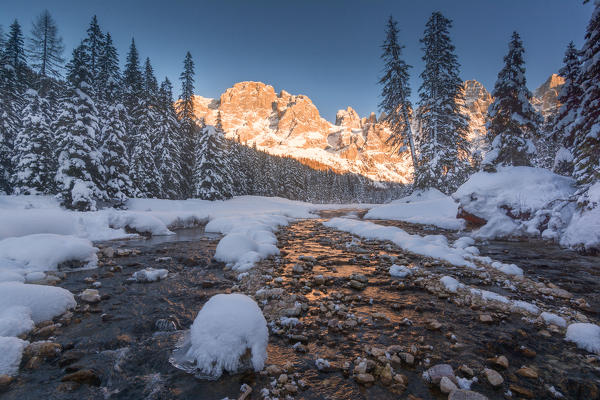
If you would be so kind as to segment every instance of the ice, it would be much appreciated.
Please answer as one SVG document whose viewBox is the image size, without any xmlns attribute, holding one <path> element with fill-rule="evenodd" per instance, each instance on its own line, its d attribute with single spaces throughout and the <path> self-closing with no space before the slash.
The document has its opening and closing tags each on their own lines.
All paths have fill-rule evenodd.
<svg viewBox="0 0 600 400">
<path fill-rule="evenodd" d="M 405 277 L 412 274 L 412 270 L 406 266 L 402 265 L 397 265 L 395 264 L 390 267 L 389 272 L 392 277 L 404 278 Z"/>
<path fill-rule="evenodd" d="M 190 337 L 189 348 L 184 356 L 178 362 L 191 363 L 201 376 L 211 379 L 218 379 L 224 371 L 235 373 L 250 367 L 256 371 L 262 370 L 267 357 L 268 333 L 266 321 L 260 309 L 254 300 L 244 294 L 219 294 L 212 297 L 202 308 L 198 314 L 190 330 Z"/>
<path fill-rule="evenodd" d="M 449 276 L 443 276 L 440 280 L 440 281 L 449 292 L 456 293 L 458 289 L 464 287 L 464 285 L 454 278 Z"/>
<path fill-rule="evenodd" d="M 568 326 L 566 334 L 566 340 L 575 343 L 577 347 L 592 353 L 600 355 L 600 326 L 590 323 L 575 323 Z"/>
<path fill-rule="evenodd" d="M 388 219 L 404 221 L 411 223 L 431 225 L 446 229 L 458 230 L 465 227 L 465 221 L 456 217 L 458 209 L 458 204 L 449 196 L 445 195 L 437 189 L 429 189 L 425 191 L 416 191 L 409 196 L 393 201 L 388 204 L 374 207 L 363 217 L 369 219 Z"/>
<path fill-rule="evenodd" d="M 546 312 L 541 312 L 540 317 L 548 324 L 552 324 L 556 325 L 560 327 L 566 327 L 567 324 L 565 319 L 564 318 L 552 313 Z"/>
<path fill-rule="evenodd" d="M 11 376 L 17 375 L 22 356 L 23 349 L 28 345 L 28 342 L 15 337 L 4 337 L 0 336 L 0 375 L 4 374 Z"/>
<path fill-rule="evenodd" d="M 5 310 L 11 307 L 20 306 L 27 307 L 31 312 L 31 320 L 36 323 L 52 319 L 54 317 L 62 314 L 69 309 L 75 307 L 76 303 L 72 293 L 67 290 L 57 287 L 51 286 L 17 283 L 19 282 L 4 282 L 0 284 L 0 310 Z"/>
<path fill-rule="evenodd" d="M 153 282 L 161 280 L 166 278 L 168 274 L 168 270 L 162 269 L 147 268 L 136 272 L 132 276 L 133 279 L 139 282 Z"/>
</svg>

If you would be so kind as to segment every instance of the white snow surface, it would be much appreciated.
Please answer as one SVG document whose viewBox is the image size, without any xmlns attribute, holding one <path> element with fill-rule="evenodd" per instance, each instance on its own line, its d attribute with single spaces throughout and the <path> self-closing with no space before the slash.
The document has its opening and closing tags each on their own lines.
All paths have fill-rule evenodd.
<svg viewBox="0 0 600 400">
<path fill-rule="evenodd" d="M 28 342 L 15 337 L 6 337 L 0 336 L 0 375 L 4 374 L 11 376 L 17 375 L 20 362 L 22 357 L 22 353 Z"/>
<path fill-rule="evenodd" d="M 189 361 L 194 362 L 196 367 L 199 372 L 213 379 L 219 378 L 224 371 L 235 373 L 246 367 L 251 367 L 256 371 L 261 371 L 267 358 L 268 332 L 267 323 L 260 309 L 254 300 L 244 294 L 219 294 L 212 297 L 201 309 L 191 327 L 191 346 L 186 355 Z M 241 358 L 250 350 L 250 360 L 245 360 Z"/>
<path fill-rule="evenodd" d="M 465 286 L 464 285 L 454 278 L 449 276 L 443 276 L 440 280 L 440 281 L 449 292 L 456 293 L 459 288 L 463 288 Z"/>
<path fill-rule="evenodd" d="M 145 269 L 134 272 L 132 276 L 133 279 L 139 282 L 153 282 L 161 280 L 166 278 L 168 274 L 168 270 L 164 269 L 155 269 L 150 267 Z"/>
<path fill-rule="evenodd" d="M 451 197 L 444 194 L 436 189 L 429 189 L 424 191 L 415 191 L 409 196 L 393 201 L 389 203 L 371 208 L 367 213 L 364 218 L 369 219 L 388 219 L 401 221 L 418 224 L 433 225 L 445 229 L 459 230 L 465 227 L 465 221 L 456 217 L 458 210 L 458 205 Z"/>
<path fill-rule="evenodd" d="M 62 314 L 69 309 L 75 307 L 76 303 L 72 293 L 67 290 L 53 286 L 26 284 L 15 282 L 4 282 L 0 284 L 0 309 L 5 310 L 11 307 L 25 307 L 29 309 L 31 314 L 31 320 L 36 323 L 52 319 L 54 317 Z M 1 326 L 5 320 L 0 320 Z"/>
<path fill-rule="evenodd" d="M 577 347 L 592 353 L 600 355 L 600 326 L 590 323 L 575 323 L 568 326 L 566 334 L 566 340 L 573 342 L 577 345 Z"/>
<path fill-rule="evenodd" d="M 412 274 L 412 270 L 406 266 L 393 264 L 389 269 L 389 272 L 392 277 L 404 278 L 405 277 Z"/>
</svg>

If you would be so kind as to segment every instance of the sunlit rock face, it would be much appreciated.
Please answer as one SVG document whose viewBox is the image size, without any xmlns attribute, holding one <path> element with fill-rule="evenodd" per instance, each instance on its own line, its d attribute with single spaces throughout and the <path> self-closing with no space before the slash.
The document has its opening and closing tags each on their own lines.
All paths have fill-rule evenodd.
<svg viewBox="0 0 600 400">
<path fill-rule="evenodd" d="M 487 121 L 487 109 L 493 100 L 490 94 L 482 84 L 475 80 L 468 80 L 463 83 L 465 98 L 465 107 L 470 118 L 469 140 L 474 140 L 485 136 L 486 132 L 485 125 Z"/>
<path fill-rule="evenodd" d="M 557 112 L 561 105 L 558 100 L 558 96 L 565 81 L 564 78 L 556 74 L 552 74 L 544 83 L 533 92 L 533 97 L 531 102 L 535 109 L 542 114 L 542 115 L 546 120 Z"/>
<path fill-rule="evenodd" d="M 207 124 L 220 123 L 228 138 L 237 140 L 250 146 L 253 145 L 272 154 L 292 157 L 308 164 L 332 169 L 337 172 L 351 172 L 360 174 L 375 180 L 402 182 L 412 181 L 412 168 L 409 153 L 396 154 L 386 141 L 390 133 L 384 124 L 378 123 L 374 112 L 368 117 L 361 118 L 351 107 L 337 112 L 335 125 L 321 117 L 317 108 L 306 95 L 293 95 L 283 90 L 277 94 L 272 86 L 259 82 L 240 82 L 225 91 L 218 100 L 195 96 L 194 103 L 197 118 Z"/>
</svg>

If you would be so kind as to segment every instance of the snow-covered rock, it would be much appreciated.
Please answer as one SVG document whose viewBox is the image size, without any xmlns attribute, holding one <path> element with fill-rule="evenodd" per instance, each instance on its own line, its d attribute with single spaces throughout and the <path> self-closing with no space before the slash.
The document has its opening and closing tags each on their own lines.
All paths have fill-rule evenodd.
<svg viewBox="0 0 600 400">
<path fill-rule="evenodd" d="M 565 339 L 576 344 L 578 348 L 600 355 L 600 326 L 590 323 L 575 323 L 568 326 Z"/>
<path fill-rule="evenodd" d="M 5 310 L 11 307 L 19 306 L 28 308 L 31 313 L 31 320 L 35 323 L 51 319 L 56 316 L 63 314 L 67 310 L 76 306 L 76 302 L 72 293 L 67 290 L 58 287 L 41 285 L 26 284 L 14 282 L 5 282 L 0 284 L 0 309 Z"/>
<path fill-rule="evenodd" d="M 0 336 L 0 375 L 4 374 L 6 375 L 13 376 L 17 374 L 21 360 L 23 351 L 28 344 L 28 342 L 15 337 L 4 337 Z"/>
<path fill-rule="evenodd" d="M 134 272 L 132 278 L 138 282 L 153 282 L 161 280 L 166 278 L 168 274 L 168 270 L 162 269 L 147 268 L 142 270 Z"/>
<path fill-rule="evenodd" d="M 390 266 L 389 272 L 392 277 L 403 278 L 407 276 L 412 274 L 412 270 L 406 266 L 402 265 L 398 265 L 394 264 L 394 265 Z"/>
<path fill-rule="evenodd" d="M 214 296 L 206 303 L 198 314 L 190 330 L 189 347 L 185 354 L 179 362 L 188 362 L 197 370 L 198 374 L 210 379 L 218 379 L 224 371 L 235 373 L 248 368 L 258 371 L 262 370 L 267 357 L 268 333 L 266 321 L 258 305 L 248 296 L 241 294 L 219 294 Z"/>
</svg>

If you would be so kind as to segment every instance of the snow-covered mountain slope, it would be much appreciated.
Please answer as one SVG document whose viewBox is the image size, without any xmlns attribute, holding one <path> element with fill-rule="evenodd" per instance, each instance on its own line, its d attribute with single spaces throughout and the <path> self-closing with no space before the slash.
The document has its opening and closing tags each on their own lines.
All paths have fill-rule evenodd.
<svg viewBox="0 0 600 400">
<path fill-rule="evenodd" d="M 379 122 L 375 114 L 361 118 L 351 107 L 337 112 L 335 124 L 321 117 L 317 108 L 307 96 L 290 94 L 284 90 L 276 93 L 273 87 L 261 82 L 246 81 L 237 83 L 223 93 L 219 99 L 194 96 L 195 113 L 199 120 L 211 125 L 220 124 L 228 139 L 233 139 L 275 155 L 291 157 L 315 168 L 328 168 L 338 172 L 352 172 L 377 180 L 406 183 L 412 181 L 412 166 L 408 150 L 398 156 L 386 142 L 390 132 L 384 123 Z M 482 84 L 475 80 L 469 80 L 464 82 L 466 110 L 470 118 L 469 140 L 474 142 L 474 149 L 483 149 L 485 143 L 487 108 L 493 100 L 490 94 Z M 557 107 L 556 99 L 562 78 L 553 74 L 547 82 L 535 91 L 537 97 L 531 101 L 546 115 Z"/>
</svg>

